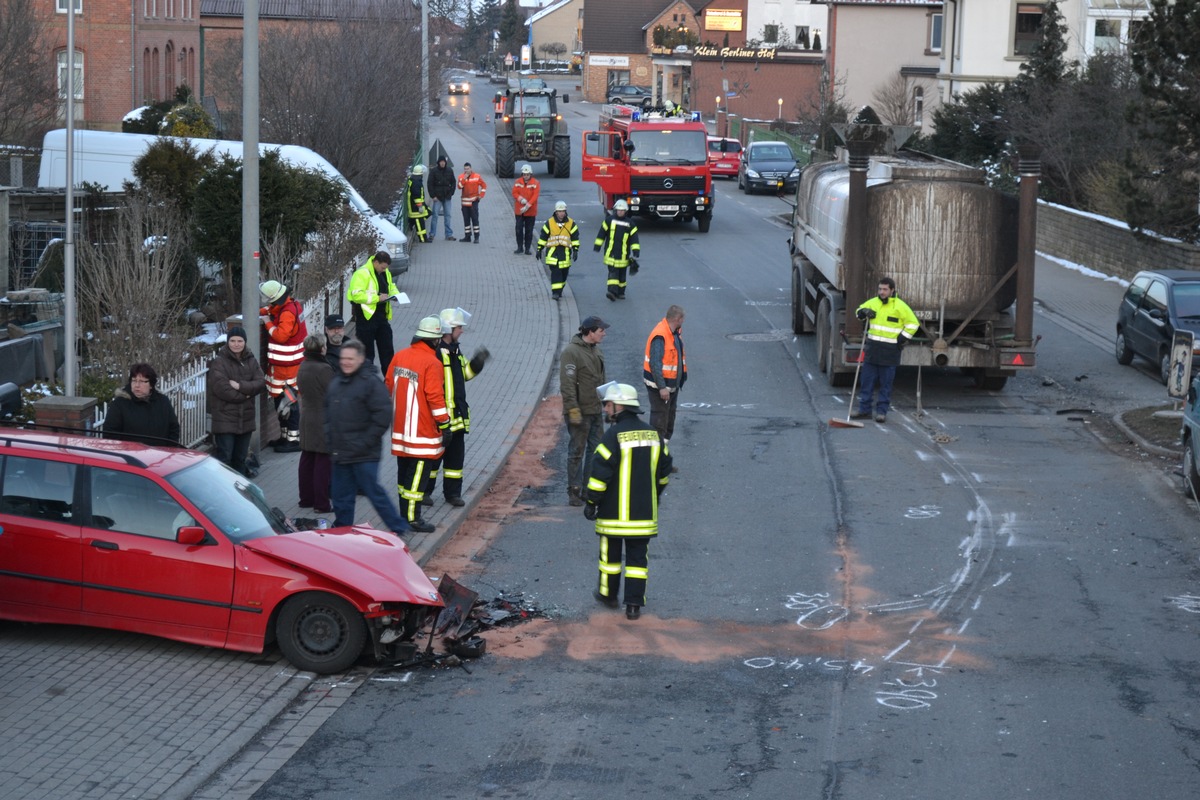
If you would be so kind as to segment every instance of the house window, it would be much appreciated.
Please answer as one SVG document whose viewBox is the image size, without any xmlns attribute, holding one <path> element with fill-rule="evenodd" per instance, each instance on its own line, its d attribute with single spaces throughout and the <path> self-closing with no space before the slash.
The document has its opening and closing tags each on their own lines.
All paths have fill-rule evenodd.
<svg viewBox="0 0 1200 800">
<path fill-rule="evenodd" d="M 1120 20 L 1096 19 L 1094 24 L 1093 53 L 1120 51 L 1121 46 L 1121 24 Z"/>
<path fill-rule="evenodd" d="M 157 0 L 144 0 L 144 17 L 151 18 L 157 17 Z"/>
<path fill-rule="evenodd" d="M 1040 43 L 1041 39 L 1044 6 L 1039 4 L 1018 3 L 1016 7 L 1015 29 L 1013 48 L 1013 53 L 1018 56 L 1026 56 L 1031 54 Z"/>
<path fill-rule="evenodd" d="M 913 88 L 913 119 L 912 123 L 914 126 L 921 127 L 923 123 L 924 92 L 922 87 L 918 86 Z"/>
<path fill-rule="evenodd" d="M 764 42 L 769 44 L 778 42 L 779 34 L 779 24 L 766 24 L 763 29 L 763 34 Z"/>
<path fill-rule="evenodd" d="M 67 12 L 68 0 L 56 0 L 56 13 L 64 14 Z M 82 15 L 82 0 L 74 0 L 74 9 L 76 15 Z"/>
<path fill-rule="evenodd" d="M 76 50 L 74 56 L 73 92 L 75 100 L 82 100 L 84 96 L 84 57 L 81 51 Z M 68 80 L 67 67 L 67 51 L 58 51 L 56 58 L 57 62 L 57 82 L 58 98 L 66 100 L 66 88 Z"/>
<path fill-rule="evenodd" d="M 943 13 L 931 13 L 929 17 L 927 52 L 932 53 L 940 53 L 942 49 L 943 25 Z"/>
<path fill-rule="evenodd" d="M 809 26 L 795 26 L 795 43 L 803 49 L 811 49 L 811 32 Z"/>
</svg>

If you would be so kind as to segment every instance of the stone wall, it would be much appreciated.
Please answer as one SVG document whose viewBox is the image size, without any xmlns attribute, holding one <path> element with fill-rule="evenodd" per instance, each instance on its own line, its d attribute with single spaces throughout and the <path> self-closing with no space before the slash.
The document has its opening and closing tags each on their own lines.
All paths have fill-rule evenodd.
<svg viewBox="0 0 1200 800">
<path fill-rule="evenodd" d="M 1082 265 L 1103 273 L 1130 279 L 1141 269 L 1181 269 L 1200 270 L 1200 247 L 1180 242 L 1137 237 L 1121 222 L 1083 213 L 1061 206 L 1039 203 L 1037 226 L 1037 250 L 1051 256 Z"/>
</svg>

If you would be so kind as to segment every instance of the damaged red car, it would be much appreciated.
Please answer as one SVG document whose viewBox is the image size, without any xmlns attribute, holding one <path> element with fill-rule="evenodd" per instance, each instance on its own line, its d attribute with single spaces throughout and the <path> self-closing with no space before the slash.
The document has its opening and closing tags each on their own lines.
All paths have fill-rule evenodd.
<svg viewBox="0 0 1200 800">
<path fill-rule="evenodd" d="M 297 532 L 281 512 L 270 507 L 258 486 L 203 452 L 17 430 L 0 430 L 0 619 L 93 626 L 142 633 L 190 643 L 256 653 L 276 642 L 284 655 L 297 668 L 323 674 L 344 671 L 366 652 L 386 661 L 442 608 L 441 597 L 402 541 L 390 533 L 362 526 Z"/>
</svg>

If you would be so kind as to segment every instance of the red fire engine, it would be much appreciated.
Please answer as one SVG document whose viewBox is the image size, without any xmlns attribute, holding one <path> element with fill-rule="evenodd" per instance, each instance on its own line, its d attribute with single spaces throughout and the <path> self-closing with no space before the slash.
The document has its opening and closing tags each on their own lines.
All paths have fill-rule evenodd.
<svg viewBox="0 0 1200 800">
<path fill-rule="evenodd" d="M 599 120 L 600 130 L 584 132 L 582 180 L 597 183 L 605 209 L 610 209 L 617 199 L 627 199 L 631 213 L 687 222 L 697 220 L 700 232 L 708 232 L 712 219 L 714 196 L 707 156 L 707 131 L 697 112 L 687 117 L 675 117 L 622 105 L 604 105 Z"/>
</svg>

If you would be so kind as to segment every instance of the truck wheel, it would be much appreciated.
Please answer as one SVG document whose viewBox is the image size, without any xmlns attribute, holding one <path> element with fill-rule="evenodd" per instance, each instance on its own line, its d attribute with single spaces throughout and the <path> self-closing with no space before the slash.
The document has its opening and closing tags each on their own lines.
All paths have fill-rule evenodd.
<svg viewBox="0 0 1200 800">
<path fill-rule="evenodd" d="M 708 212 L 697 215 L 698 228 L 700 233 L 707 233 L 710 229 L 712 218 L 712 212 Z"/>
<path fill-rule="evenodd" d="M 508 138 L 498 138 L 495 145 L 496 171 L 497 176 L 501 178 L 510 178 L 514 177 L 515 152 L 515 146 L 513 140 Z"/>
<path fill-rule="evenodd" d="M 810 332 L 805 330 L 803 306 L 803 289 L 801 282 L 799 269 L 793 268 L 791 279 L 791 300 L 792 328 L 795 334 L 804 334 Z"/>
<path fill-rule="evenodd" d="M 980 369 L 973 375 L 975 386 L 984 391 L 1002 391 L 1006 385 L 1009 376 L 1004 374 L 996 375 L 995 374 L 989 375 L 984 369 Z"/>
<path fill-rule="evenodd" d="M 818 307 L 816 323 L 818 367 L 820 372 L 825 373 L 829 367 L 828 357 L 830 329 L 829 330 L 830 305 L 828 299 L 822 299 Z"/>
<path fill-rule="evenodd" d="M 330 594 L 314 592 L 297 595 L 288 600 L 280 611 L 276 623 L 276 637 L 282 654 L 297 668 L 321 674 L 341 672 L 352 666 L 362 652 L 368 636 L 366 624 L 361 614 L 348 601 Z"/>
<path fill-rule="evenodd" d="M 558 178 L 570 178 L 571 165 L 570 140 L 564 137 L 559 137 L 554 139 L 553 150 L 554 156 L 552 161 L 553 177 Z"/>
</svg>

